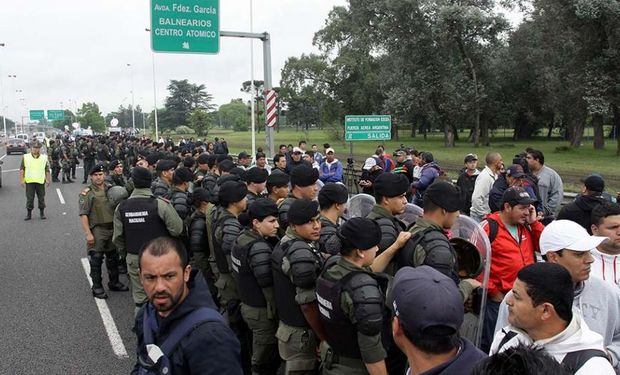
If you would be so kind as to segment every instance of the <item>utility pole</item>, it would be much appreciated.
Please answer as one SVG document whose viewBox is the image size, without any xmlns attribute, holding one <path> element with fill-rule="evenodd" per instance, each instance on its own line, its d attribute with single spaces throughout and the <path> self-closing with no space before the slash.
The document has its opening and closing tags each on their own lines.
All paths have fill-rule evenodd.
<svg viewBox="0 0 620 375">
<path fill-rule="evenodd" d="M 135 135 L 135 112 L 134 93 L 134 86 L 133 73 L 133 69 L 132 64 L 127 63 L 127 67 L 128 66 L 130 70 L 131 85 L 131 89 L 132 109 L 132 127 Z"/>
</svg>

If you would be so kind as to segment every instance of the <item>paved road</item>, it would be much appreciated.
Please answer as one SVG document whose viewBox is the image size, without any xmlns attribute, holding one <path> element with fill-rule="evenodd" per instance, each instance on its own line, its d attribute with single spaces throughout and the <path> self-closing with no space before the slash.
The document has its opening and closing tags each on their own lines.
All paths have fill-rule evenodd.
<svg viewBox="0 0 620 375">
<path fill-rule="evenodd" d="M 79 225 L 77 202 L 78 195 L 82 188 L 82 170 L 78 169 L 78 183 L 68 184 L 53 183 L 46 191 L 47 220 L 40 220 L 36 207 L 31 222 L 22 221 L 25 214 L 25 194 L 18 182 L 18 169 L 21 155 L 9 155 L 3 157 L 3 186 L 0 190 L 0 312 L 0 374 L 129 374 L 134 362 L 135 339 L 131 329 L 133 322 L 133 304 L 129 293 L 109 293 L 110 297 L 102 307 L 108 307 L 122 342 L 117 342 L 114 351 L 97 304 L 91 293 L 89 284 L 81 260 L 86 256 L 84 237 Z M 57 188 L 66 203 L 61 203 Z M 4 148 L 0 148 L 0 157 L 5 155 Z M 126 276 L 121 276 L 121 281 L 127 282 Z M 128 355 L 121 355 L 123 347 Z"/>
</svg>

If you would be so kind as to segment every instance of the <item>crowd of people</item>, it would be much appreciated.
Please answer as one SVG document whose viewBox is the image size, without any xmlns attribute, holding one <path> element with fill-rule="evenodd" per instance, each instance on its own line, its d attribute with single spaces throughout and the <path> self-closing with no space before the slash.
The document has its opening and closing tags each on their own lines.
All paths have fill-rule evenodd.
<svg viewBox="0 0 620 375">
<path fill-rule="evenodd" d="M 80 219 L 91 269 L 93 297 L 108 298 L 102 275 L 105 262 L 109 292 L 132 292 L 138 348 L 134 373 L 189 374 L 476 374 L 617 373 L 620 368 L 620 274 L 616 274 L 620 249 L 620 206 L 606 193 L 604 177 L 595 173 L 583 179 L 582 193 L 571 203 L 562 207 L 563 185 L 560 176 L 545 164 L 543 152 L 529 148 L 506 165 L 498 152 L 487 153 L 483 171 L 478 169 L 478 155 L 468 154 L 456 183 L 450 181 L 431 153 L 401 147 L 390 155 L 380 146 L 364 163 L 358 183 L 363 192 L 373 196 L 376 204 L 365 217 L 351 217 L 346 210 L 351 193 L 343 183 L 343 166 L 328 143 L 320 153 L 316 145 L 281 145 L 270 166 L 264 153 L 229 155 L 225 140 L 160 142 L 135 137 L 97 137 L 55 141 L 48 149 L 52 178 L 61 169 L 65 183 L 76 178 L 71 168 L 82 159 L 86 186 L 79 195 Z M 487 283 L 482 274 L 461 273 L 459 246 L 451 234 L 460 213 L 472 217 L 487 235 L 492 250 Z M 20 177 L 26 185 L 46 182 L 36 171 L 47 159 L 41 159 L 35 143 L 33 156 L 25 158 Z M 481 339 L 477 346 L 462 334 L 466 313 L 483 316 Z M 423 215 L 407 227 L 399 218 L 409 202 L 422 207 Z M 129 288 L 118 278 L 127 272 Z M 481 304 L 481 289 L 485 287 L 488 298 Z M 34 194 L 27 207 L 30 219 Z"/>
</svg>

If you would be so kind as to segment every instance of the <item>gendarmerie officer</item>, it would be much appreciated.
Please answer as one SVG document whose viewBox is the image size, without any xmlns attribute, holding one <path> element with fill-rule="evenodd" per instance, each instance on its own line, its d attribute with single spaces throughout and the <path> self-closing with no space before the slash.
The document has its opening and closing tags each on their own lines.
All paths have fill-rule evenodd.
<svg viewBox="0 0 620 375">
<path fill-rule="evenodd" d="M 340 220 L 345 211 L 349 196 L 347 188 L 343 184 L 335 183 L 326 185 L 319 191 L 318 200 L 321 214 L 320 218 L 321 222 L 321 234 L 320 243 L 322 252 L 332 255 L 340 254 L 341 244 L 340 239 L 337 234 Z"/>
<path fill-rule="evenodd" d="M 152 183 L 151 188 L 153 195 L 161 197 L 170 200 L 172 196 L 172 179 L 174 171 L 178 165 L 174 161 L 167 159 L 162 159 L 157 162 L 156 169 L 157 177 Z"/>
<path fill-rule="evenodd" d="M 402 174 L 383 173 L 376 178 L 374 183 L 376 203 L 372 210 L 366 217 L 378 223 L 381 229 L 381 240 L 378 245 L 380 253 L 393 244 L 399 233 L 407 228 L 395 215 L 403 214 L 407 203 L 406 194 L 409 189 L 409 183 L 406 177 Z M 393 274 L 393 270 L 388 270 L 388 273 Z"/>
<path fill-rule="evenodd" d="M 191 201 L 188 190 L 193 177 L 192 173 L 189 169 L 182 167 L 175 170 L 173 176 L 173 191 L 171 197 L 171 203 L 183 221 L 184 220 L 191 215 Z"/>
<path fill-rule="evenodd" d="M 315 199 L 318 189 L 316 183 L 319 177 L 319 173 L 317 169 L 305 164 L 301 164 L 290 172 L 290 178 L 291 190 L 287 198 L 282 201 L 279 206 L 279 215 L 280 233 L 283 234 L 286 230 L 288 226 L 288 213 L 293 202 L 298 199 Z"/>
<path fill-rule="evenodd" d="M 108 288 L 112 291 L 128 291 L 128 287 L 119 281 L 119 267 L 118 262 L 119 258 L 116 248 L 112 242 L 113 230 L 114 210 L 107 197 L 107 191 L 112 186 L 105 182 L 105 168 L 103 164 L 97 164 L 89 172 L 92 183 L 79 194 L 80 222 L 86 238 L 88 256 L 90 267 L 90 275 L 93 283 L 92 292 L 94 297 L 103 299 L 107 298 L 102 282 L 102 267 L 104 256 L 109 277 Z"/>
<path fill-rule="evenodd" d="M 259 198 L 249 205 L 247 213 L 249 221 L 248 227 L 243 230 L 235 242 L 231 254 L 232 268 L 241 302 L 241 312 L 244 320 L 252 331 L 252 374 L 267 375 L 275 374 L 280 366 L 277 342 L 275 335 L 278 327 L 278 321 L 275 309 L 275 299 L 273 287 L 273 276 L 271 266 L 272 245 L 265 239 L 276 237 L 279 226 L 277 220 L 278 209 L 276 204 L 267 198 Z"/>
<path fill-rule="evenodd" d="M 247 184 L 248 192 L 247 196 L 249 205 L 258 199 L 265 196 L 265 187 L 268 175 L 268 172 L 264 169 L 254 167 L 247 170 L 244 175 L 244 179 Z"/>
<path fill-rule="evenodd" d="M 401 231 L 393 245 L 377 256 L 378 244 L 381 237 L 381 229 L 377 223 L 367 218 L 351 218 L 340 227 L 339 236 L 342 242 L 341 255 L 330 258 L 317 282 L 316 292 L 321 314 L 321 320 L 325 329 L 326 339 L 321 345 L 321 351 L 323 374 L 388 374 L 385 359 L 387 355 L 383 343 L 389 343 L 389 321 L 390 314 L 384 303 L 389 279 L 386 275 L 372 272 L 382 272 L 393 256 L 406 242 L 410 237 L 409 233 Z"/>
<path fill-rule="evenodd" d="M 204 189 L 200 187 L 194 189 L 192 196 L 193 204 L 195 209 L 190 217 L 188 229 L 189 233 L 189 252 L 191 255 L 192 267 L 200 270 L 208 285 L 214 300 L 217 300 L 217 290 L 215 287 L 215 275 L 210 266 L 209 259 L 211 252 L 206 225 L 206 216 L 209 210 L 213 205 L 210 201 L 212 200 L 211 195 Z"/>
<path fill-rule="evenodd" d="M 115 160 L 110 162 L 108 167 L 109 169 L 109 173 L 106 179 L 107 182 L 114 186 L 126 187 L 127 182 L 123 173 L 123 164 L 121 160 Z"/>
<path fill-rule="evenodd" d="M 169 202 L 161 198 L 153 196 L 150 188 L 152 181 L 152 175 L 146 168 L 136 167 L 132 171 L 132 179 L 135 187 L 128 199 L 120 203 L 114 214 L 114 235 L 113 240 L 119 252 L 126 253 L 126 260 L 128 268 L 128 275 L 131 281 L 132 295 L 137 311 L 147 300 L 138 273 L 139 268 L 138 255 L 139 251 L 146 242 L 162 236 L 169 236 L 178 237 L 183 231 L 183 222 Z"/>
<path fill-rule="evenodd" d="M 275 297 L 278 315 L 280 319 L 279 326 L 276 334 L 280 356 L 286 363 L 285 374 L 314 374 L 317 363 L 315 351 L 319 343 L 325 336 L 320 322 L 318 305 L 315 292 L 316 280 L 323 266 L 323 259 L 317 243 L 320 237 L 320 226 L 318 202 L 303 198 L 294 200 L 288 211 L 287 221 L 290 225 L 287 229 L 286 234 L 274 249 L 272 259 Z M 294 171 L 303 168 L 299 166 Z"/>
</svg>

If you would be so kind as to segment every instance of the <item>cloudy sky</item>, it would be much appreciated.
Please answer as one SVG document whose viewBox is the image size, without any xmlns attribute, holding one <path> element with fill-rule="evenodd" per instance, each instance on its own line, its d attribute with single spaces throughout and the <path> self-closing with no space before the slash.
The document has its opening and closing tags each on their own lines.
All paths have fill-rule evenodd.
<svg viewBox="0 0 620 375">
<path fill-rule="evenodd" d="M 144 28 L 150 26 L 150 0 L 21 0 L 3 2 L 0 14 L 0 42 L 6 45 L 0 48 L 0 67 L 7 117 L 20 120 L 31 109 L 72 109 L 84 102 L 95 101 L 105 115 L 122 104 L 131 105 L 131 68 L 133 73 L 135 103 L 150 112 L 154 104 L 153 91 L 152 58 L 149 33 Z M 155 54 L 158 107 L 162 106 L 167 93 L 165 89 L 170 79 L 187 79 L 191 82 L 205 84 L 216 105 L 228 103 L 231 99 L 242 97 L 247 100 L 247 94 L 240 92 L 241 82 L 250 79 L 250 43 L 246 39 L 222 38 L 218 55 Z M 268 31 L 272 37 L 272 60 L 274 85 L 278 84 L 281 70 L 287 58 L 313 51 L 312 40 L 314 33 L 322 27 L 329 12 L 336 5 L 344 5 L 346 0 L 254 0 L 254 32 Z M 220 0 L 220 29 L 228 31 L 250 31 L 250 0 Z M 258 40 L 255 44 L 255 79 L 262 79 L 262 45 Z"/>
</svg>

